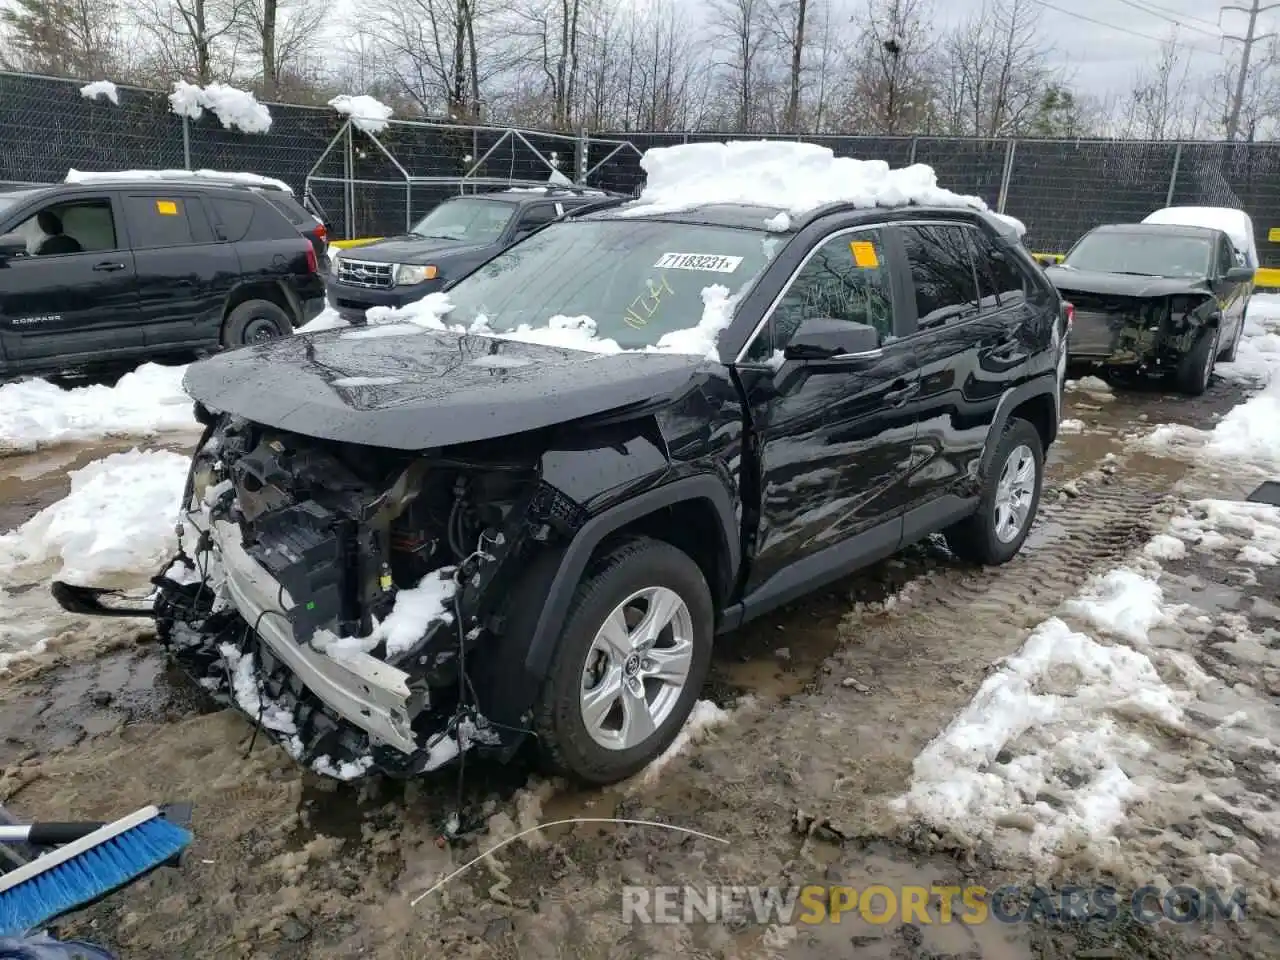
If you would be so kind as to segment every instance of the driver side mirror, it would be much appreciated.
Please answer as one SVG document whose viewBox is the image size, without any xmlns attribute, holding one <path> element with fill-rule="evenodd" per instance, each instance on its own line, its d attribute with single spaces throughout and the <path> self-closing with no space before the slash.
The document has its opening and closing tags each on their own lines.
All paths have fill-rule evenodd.
<svg viewBox="0 0 1280 960">
<path fill-rule="evenodd" d="M 1254 269 L 1248 266 L 1236 266 L 1229 269 L 1225 274 L 1224 279 L 1231 282 L 1246 282 L 1251 281 L 1255 278 L 1255 273 Z"/>
<path fill-rule="evenodd" d="M 879 331 L 870 325 L 823 317 L 805 319 L 784 350 L 784 359 L 801 361 L 832 359 L 848 355 L 854 355 L 874 352 L 882 346 Z"/>
</svg>

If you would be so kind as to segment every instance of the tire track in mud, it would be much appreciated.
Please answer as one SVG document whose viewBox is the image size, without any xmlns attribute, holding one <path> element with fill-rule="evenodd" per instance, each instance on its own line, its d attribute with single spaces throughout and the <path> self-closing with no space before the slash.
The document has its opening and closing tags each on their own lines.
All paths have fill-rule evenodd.
<svg viewBox="0 0 1280 960">
<path fill-rule="evenodd" d="M 834 839 L 850 850 L 898 836 L 900 827 L 886 805 L 906 787 L 915 755 L 967 701 L 995 661 L 1017 650 L 1029 630 L 1094 574 L 1109 568 L 1147 536 L 1177 478 L 1167 462 L 1136 456 L 1098 463 L 1107 451 L 1084 444 L 1055 471 L 1025 554 L 996 571 L 963 567 L 934 544 L 917 549 L 934 567 L 907 587 L 898 603 L 822 620 L 824 640 L 806 690 L 784 699 L 762 696 L 703 744 L 671 762 L 652 783 L 624 785 L 605 794 L 528 789 L 511 796 L 509 775 L 470 765 L 468 795 L 497 816 L 490 833 L 451 850 L 436 845 L 435 828 L 454 796 L 455 773 L 401 787 L 341 787 L 300 772 L 282 752 L 262 744 L 245 760 L 250 725 L 230 712 L 132 726 L 11 767 L 0 784 L 0 794 L 45 817 L 110 816 L 158 799 L 193 799 L 202 821 L 194 862 L 180 874 L 163 874 L 91 911 L 95 939 L 107 938 L 139 957 L 290 957 L 564 956 L 566 941 L 586 944 L 572 955 L 621 957 L 687 954 L 761 956 L 758 943 L 716 924 L 690 931 L 623 926 L 618 908 L 620 883 L 809 882 L 838 867 L 841 879 L 857 882 Z M 728 849 L 654 830 L 605 827 L 560 828 L 503 850 L 501 872 L 510 879 L 499 897 L 490 892 L 499 875 L 482 864 L 413 910 L 407 900 L 515 825 L 543 821 L 554 814 L 662 819 L 731 839 Z M 762 638 L 789 645 L 816 601 L 759 626 Z M 872 866 L 912 883 L 924 876 L 903 848 L 889 844 Z M 917 564 L 906 557 L 904 571 L 886 578 L 882 568 L 843 586 L 827 604 L 838 604 L 870 579 L 900 580 Z"/>
</svg>

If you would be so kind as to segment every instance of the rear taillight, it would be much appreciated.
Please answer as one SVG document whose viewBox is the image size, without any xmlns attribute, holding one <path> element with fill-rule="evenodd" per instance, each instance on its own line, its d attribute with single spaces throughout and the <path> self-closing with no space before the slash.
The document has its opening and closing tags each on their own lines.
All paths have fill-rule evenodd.
<svg viewBox="0 0 1280 960">
<path fill-rule="evenodd" d="M 316 253 L 313 246 L 308 245 L 306 252 L 308 272 L 313 274 L 318 272 L 318 262 Z"/>
<path fill-rule="evenodd" d="M 1069 302 L 1065 302 L 1064 305 L 1065 308 L 1066 324 L 1067 331 L 1070 332 L 1074 321 L 1075 312 L 1075 308 L 1073 304 Z"/>
<path fill-rule="evenodd" d="M 313 236 L 322 241 L 327 241 L 327 228 L 322 222 L 316 226 L 312 232 Z"/>
</svg>

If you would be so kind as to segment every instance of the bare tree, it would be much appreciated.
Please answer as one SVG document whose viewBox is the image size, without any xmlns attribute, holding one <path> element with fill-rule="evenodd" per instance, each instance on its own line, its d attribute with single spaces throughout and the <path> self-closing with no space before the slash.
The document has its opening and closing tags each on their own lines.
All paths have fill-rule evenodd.
<svg viewBox="0 0 1280 960">
<path fill-rule="evenodd" d="M 1037 28 L 1037 7 L 1032 0 L 993 0 L 963 24 L 947 40 L 945 45 L 943 109 L 951 133 L 990 137 L 1020 134 L 1039 116 L 1045 95 L 1059 80 L 1049 65 L 1049 48 L 1040 41 Z"/>
<path fill-rule="evenodd" d="M 204 85 L 216 80 L 228 80 L 236 74 L 240 55 L 240 41 L 249 11 L 249 0 L 149 0 L 149 5 L 138 10 L 138 26 L 153 39 L 157 72 L 167 79 L 185 78 Z"/>
<path fill-rule="evenodd" d="M 542 86 L 547 108 L 545 121 L 562 130 L 572 127 L 579 66 L 579 44 L 582 38 L 584 15 L 582 0 L 532 0 L 531 5 L 515 8 L 509 33 L 516 41 L 515 59 L 525 83 Z"/>
<path fill-rule="evenodd" d="M 927 0 L 869 0 L 860 23 L 860 35 L 853 55 L 847 63 L 839 120 L 843 129 L 866 130 L 892 135 L 915 132 L 928 123 L 933 111 L 934 93 L 932 79 L 934 68 L 931 52 L 934 42 L 931 11 Z"/>
<path fill-rule="evenodd" d="M 1220 125 L 1215 132 L 1223 137 L 1230 130 L 1232 108 L 1237 92 L 1241 93 L 1236 130 L 1247 141 L 1270 137 L 1277 132 L 1277 122 L 1280 118 L 1280 43 L 1275 36 L 1255 42 L 1241 88 L 1240 81 L 1241 58 L 1238 54 L 1227 61 L 1223 69 L 1212 77 L 1206 100 L 1215 126 Z"/>
<path fill-rule="evenodd" d="M 712 0 L 710 5 L 711 23 L 714 38 L 728 48 L 728 59 L 716 65 L 727 69 L 735 102 L 738 132 L 745 132 L 751 129 L 753 117 L 753 99 L 757 84 L 760 61 L 769 41 L 769 11 L 765 0 Z"/>
<path fill-rule="evenodd" d="M 0 9 L 0 25 L 8 35 L 9 55 L 0 59 L 7 68 L 57 76 L 88 77 L 104 77 L 120 66 L 119 49 L 119 11 L 114 0 L 13 0 L 11 5 Z"/>
<path fill-rule="evenodd" d="M 800 104 L 804 58 L 810 38 L 806 32 L 806 21 L 810 12 L 811 0 L 774 0 L 768 11 L 770 27 L 778 46 L 784 51 L 788 60 L 788 91 L 784 122 L 786 132 L 798 133 L 800 129 Z"/>
<path fill-rule="evenodd" d="M 477 39 L 477 21 L 485 14 L 475 0 L 384 0 L 370 13 L 369 30 L 377 39 L 386 72 L 424 113 L 436 113 L 443 109 L 447 115 L 459 118 L 473 118 L 479 115 L 483 75 L 480 63 L 480 48 Z"/>
<path fill-rule="evenodd" d="M 1190 70 L 1192 58 L 1177 41 L 1177 32 L 1175 27 L 1161 47 L 1160 55 L 1152 65 L 1141 68 L 1136 72 L 1132 92 L 1120 101 L 1117 119 L 1121 136 L 1155 140 L 1178 139 L 1189 135 L 1196 125 L 1196 98 L 1192 96 Z"/>
<path fill-rule="evenodd" d="M 282 86 L 297 86 L 296 81 L 309 71 L 309 59 L 314 52 L 327 16 L 327 11 L 321 0 L 250 0 L 246 5 L 243 25 L 246 35 L 246 44 L 259 60 L 261 72 L 260 89 L 265 98 L 275 98 L 280 94 Z"/>
</svg>

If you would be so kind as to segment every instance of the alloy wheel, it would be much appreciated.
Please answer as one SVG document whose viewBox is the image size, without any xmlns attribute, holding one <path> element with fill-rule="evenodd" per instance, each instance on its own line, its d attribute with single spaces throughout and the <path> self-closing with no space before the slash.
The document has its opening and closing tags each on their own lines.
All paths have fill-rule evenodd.
<svg viewBox="0 0 1280 960">
<path fill-rule="evenodd" d="M 1010 543 L 1022 532 L 1030 513 L 1035 492 L 1037 467 L 1033 453 L 1027 445 L 1023 444 L 1013 449 L 1006 460 L 1000 474 L 995 496 L 994 520 L 996 537 L 1003 543 Z"/>
<path fill-rule="evenodd" d="M 586 658 L 581 680 L 580 709 L 587 732 L 598 745 L 611 750 L 628 750 L 641 744 L 654 735 L 676 708 L 688 681 L 693 662 L 694 642 L 693 618 L 685 601 L 674 591 L 665 587 L 647 587 L 632 594 L 614 608 L 597 632 Z"/>
</svg>

